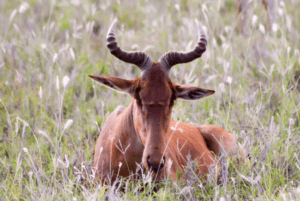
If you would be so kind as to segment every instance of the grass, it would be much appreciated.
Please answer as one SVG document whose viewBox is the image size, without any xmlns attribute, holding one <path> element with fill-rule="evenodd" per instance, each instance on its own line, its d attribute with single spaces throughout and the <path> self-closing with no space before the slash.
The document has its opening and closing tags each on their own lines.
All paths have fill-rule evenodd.
<svg viewBox="0 0 300 201">
<path fill-rule="evenodd" d="M 266 30 L 267 18 L 261 2 L 251 1 L 246 35 L 240 34 L 237 29 L 237 13 L 234 0 L 212 2 L 204 0 L 166 1 L 147 1 L 143 0 L 125 1 L 76 1 L 1 0 L 0 5 L 0 181 L 0 200 L 123 200 L 295 200 L 299 199 L 300 184 L 300 130 L 299 123 L 300 109 L 299 74 L 300 66 L 299 39 L 300 27 L 299 0 L 276 1 L 275 14 L 276 28 L 271 31 Z M 245 164 L 235 168 L 226 158 L 222 161 L 224 170 L 221 182 L 212 181 L 202 181 L 192 176 L 184 182 L 163 181 L 161 184 L 152 184 L 146 176 L 137 181 L 119 180 L 120 185 L 107 186 L 97 182 L 90 176 L 86 179 L 81 179 L 84 173 L 90 174 L 95 144 L 101 128 L 109 114 L 119 105 L 128 105 L 132 98 L 101 86 L 89 79 L 87 74 L 116 76 L 129 79 L 141 76 L 138 68 L 120 61 L 110 55 L 105 42 L 106 30 L 116 16 L 119 20 L 117 35 L 119 45 L 126 50 L 144 50 L 154 60 L 158 60 L 163 53 L 173 50 L 184 51 L 192 49 L 197 40 L 194 18 L 199 19 L 206 28 L 208 36 L 208 48 L 202 58 L 191 63 L 178 65 L 172 69 L 170 75 L 174 82 L 194 85 L 216 90 L 213 96 L 200 101 L 189 102 L 178 100 L 174 108 L 172 118 L 193 124 L 215 124 L 237 135 L 250 157 Z M 186 169 L 187 174 L 194 168 L 192 163 Z M 160 189 L 155 191 L 158 185 Z"/>
</svg>

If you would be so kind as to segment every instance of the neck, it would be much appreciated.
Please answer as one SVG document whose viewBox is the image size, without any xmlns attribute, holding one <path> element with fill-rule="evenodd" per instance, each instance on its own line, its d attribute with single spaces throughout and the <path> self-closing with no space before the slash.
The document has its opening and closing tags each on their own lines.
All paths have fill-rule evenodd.
<svg viewBox="0 0 300 201">
<path fill-rule="evenodd" d="M 135 101 L 136 100 L 132 101 L 124 111 L 121 118 L 122 118 L 122 121 L 119 122 L 122 122 L 122 126 L 124 130 L 127 134 L 130 134 L 133 138 L 133 135 L 139 135 L 139 133 L 137 133 L 135 119 L 134 113 L 135 109 Z"/>
</svg>

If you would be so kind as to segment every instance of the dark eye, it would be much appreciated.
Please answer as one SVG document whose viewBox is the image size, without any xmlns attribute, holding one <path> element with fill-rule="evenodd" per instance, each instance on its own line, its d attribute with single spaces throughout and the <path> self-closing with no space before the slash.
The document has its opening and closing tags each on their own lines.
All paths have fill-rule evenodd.
<svg viewBox="0 0 300 201">
<path fill-rule="evenodd" d="M 141 89 L 138 87 L 136 90 L 134 98 L 136 99 L 139 107 L 142 107 L 142 103 L 139 93 Z"/>
<path fill-rule="evenodd" d="M 137 99 L 138 106 L 141 107 L 142 107 L 142 101 L 139 99 Z"/>
<path fill-rule="evenodd" d="M 148 107 L 146 108 L 152 109 L 158 106 L 153 104 L 149 104 L 145 106 Z"/>
</svg>

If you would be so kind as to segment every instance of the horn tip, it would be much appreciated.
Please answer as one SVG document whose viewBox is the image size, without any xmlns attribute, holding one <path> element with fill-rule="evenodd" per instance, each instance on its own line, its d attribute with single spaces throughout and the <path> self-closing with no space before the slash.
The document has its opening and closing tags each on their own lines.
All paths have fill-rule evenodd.
<svg viewBox="0 0 300 201">
<path fill-rule="evenodd" d="M 114 19 L 112 24 L 113 24 L 117 23 L 118 19 L 116 18 Z"/>
<path fill-rule="evenodd" d="M 202 25 L 201 27 L 201 22 L 197 19 L 195 19 L 196 24 L 197 26 L 199 39 L 202 38 L 206 39 L 206 35 L 204 31 Z"/>
<path fill-rule="evenodd" d="M 110 26 L 107 33 L 107 37 L 111 34 L 113 34 L 114 35 L 117 23 L 117 22 L 118 21 L 116 17 Z"/>
</svg>

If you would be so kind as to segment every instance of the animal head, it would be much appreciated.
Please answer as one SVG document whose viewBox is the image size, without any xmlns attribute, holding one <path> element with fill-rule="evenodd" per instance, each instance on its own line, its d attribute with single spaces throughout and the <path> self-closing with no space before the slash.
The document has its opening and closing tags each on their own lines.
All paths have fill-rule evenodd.
<svg viewBox="0 0 300 201">
<path fill-rule="evenodd" d="M 169 76 L 169 72 L 172 66 L 181 63 L 188 63 L 201 56 L 205 52 L 207 43 L 206 37 L 198 21 L 196 20 L 198 30 L 199 40 L 194 50 L 186 53 L 173 52 L 169 52 L 162 56 L 158 62 L 154 62 L 143 52 L 127 52 L 122 50 L 118 45 L 115 36 L 115 32 L 117 21 L 115 20 L 110 27 L 107 36 L 107 45 L 110 51 L 114 56 L 123 61 L 129 63 L 134 64 L 142 71 L 142 76 L 133 80 L 127 80 L 115 77 L 97 76 L 90 75 L 90 77 L 104 85 L 119 91 L 125 92 L 134 97 L 134 122 L 137 133 L 144 144 L 144 148 L 142 162 L 144 166 L 148 168 L 153 172 L 158 173 L 162 168 L 167 157 L 166 150 L 168 138 L 166 134 L 169 128 L 171 117 L 171 113 L 174 102 L 177 98 L 189 100 L 196 100 L 213 94 L 215 91 L 192 86 L 188 86 L 177 84 L 172 82 Z"/>
</svg>

